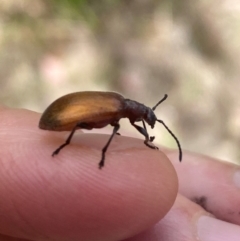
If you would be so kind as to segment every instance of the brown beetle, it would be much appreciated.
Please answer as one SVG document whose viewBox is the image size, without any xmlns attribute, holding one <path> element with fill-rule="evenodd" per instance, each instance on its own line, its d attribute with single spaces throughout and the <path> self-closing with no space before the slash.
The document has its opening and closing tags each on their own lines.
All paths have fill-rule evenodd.
<svg viewBox="0 0 240 241">
<path fill-rule="evenodd" d="M 69 94 L 59 98 L 50 105 L 44 112 L 41 117 L 39 124 L 39 128 L 42 129 L 56 131 L 71 131 L 71 132 L 65 143 L 55 150 L 52 155 L 53 156 L 59 153 L 61 149 L 70 143 L 73 135 L 77 129 L 86 129 L 90 130 L 94 128 L 102 128 L 109 124 L 113 126 L 113 131 L 108 141 L 102 150 L 102 157 L 99 163 L 100 170 L 104 165 L 105 155 L 106 151 L 114 136 L 118 131 L 120 127 L 119 122 L 120 118 L 128 118 L 131 124 L 145 137 L 144 144 L 150 148 L 155 149 L 159 149 L 151 143 L 155 137 L 149 137 L 146 127 L 145 120 L 153 129 L 156 121 L 161 122 L 176 141 L 179 149 L 179 160 L 182 161 L 182 152 L 180 143 L 176 137 L 163 121 L 158 119 L 154 113 L 155 108 L 166 99 L 167 95 L 156 104 L 152 109 L 138 102 L 129 99 L 125 99 L 121 94 L 110 92 L 84 91 L 86 92 L 78 92 Z M 142 127 L 134 123 L 140 121 L 142 122 L 143 126 Z"/>
</svg>

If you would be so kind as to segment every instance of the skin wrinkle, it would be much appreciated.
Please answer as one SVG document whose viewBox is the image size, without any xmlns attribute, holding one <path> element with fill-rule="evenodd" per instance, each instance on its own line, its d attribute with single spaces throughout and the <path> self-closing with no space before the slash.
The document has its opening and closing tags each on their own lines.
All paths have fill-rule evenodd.
<svg viewBox="0 0 240 241">
<path fill-rule="evenodd" d="M 32 225 L 30 223 L 25 217 L 26 216 L 22 215 L 20 210 L 14 202 L 12 202 L 15 212 L 18 216 L 21 221 L 22 222 L 23 222 L 25 226 L 22 230 L 25 235 L 31 237 L 33 232 L 35 237 L 38 236 L 38 238 L 43 239 L 41 238 L 47 239 L 51 239 L 49 238 L 44 234 L 42 234 Z M 27 232 L 27 230 L 31 230 L 31 232 Z"/>
<path fill-rule="evenodd" d="M 11 213 L 14 213 L 14 219 L 16 219 L 20 220 L 20 223 L 23 223 L 23 226 L 15 225 L 17 226 L 22 230 L 23 234 L 30 237 L 32 236 L 31 233 L 34 233 L 34 235 L 38 234 L 40 238 L 41 237 L 47 238 L 46 237 L 44 234 L 40 234 L 29 221 L 25 218 L 25 214 L 22 214 L 21 211 L 21 205 L 20 207 L 18 203 L 16 203 L 16 198 L 13 199 L 10 199 L 11 205 L 9 205 L 13 207 L 13 209 L 11 209 Z M 26 188 L 25 189 L 24 186 L 21 189 L 21 198 L 26 196 L 31 197 L 31 195 L 28 195 Z M 36 204 L 35 202 L 35 198 L 32 202 L 30 198 L 25 198 L 27 204 L 32 203 Z M 15 190 L 12 190 L 13 195 L 15 195 Z M 31 232 L 26 232 L 26 230 L 31 230 Z M 37 203 L 42 205 L 43 207 L 42 202 L 41 203 Z M 18 223 L 19 223 L 19 221 L 15 222 Z M 17 200 L 18 202 L 18 199 Z"/>
<path fill-rule="evenodd" d="M 12 208 L 9 209 L 9 213 L 14 213 L 14 219 L 10 221 L 14 221 L 14 227 L 18 227 L 19 231 L 18 230 L 18 234 L 19 232 L 25 236 L 29 236 L 28 232 L 25 231 L 28 230 L 28 227 L 32 227 L 28 224 L 30 223 L 26 221 L 20 213 L 17 207 L 17 206 L 13 200 L 9 198 L 8 201 L 8 206 Z M 24 228 L 22 225 L 19 225 L 19 219 L 21 224 L 22 222 L 26 225 L 25 226 Z M 8 217 L 7 217 L 2 220 L 7 219 L 8 219 Z M 31 230 L 30 228 L 29 230 Z M 18 215 L 15 215 L 16 214 Z M 31 238 L 31 235 L 30 236 Z"/>
<path fill-rule="evenodd" d="M 22 172 L 20 171 L 19 173 L 19 167 L 22 168 L 22 166 L 21 165 L 17 165 L 17 162 L 13 161 L 14 159 L 13 155 L 10 151 L 9 153 L 8 153 L 10 157 L 11 155 L 11 161 L 10 165 L 7 165 L 8 167 L 8 173 L 5 173 L 11 176 L 14 176 L 14 179 L 8 179 L 9 181 L 13 181 L 14 183 L 13 187 L 16 186 L 15 184 L 17 183 L 17 187 L 21 189 L 21 197 L 28 196 L 28 197 L 26 200 L 27 202 L 31 202 L 31 200 L 29 197 L 31 197 L 31 192 L 29 193 L 25 187 L 19 175 Z M 34 230 L 33 234 L 34 233 L 38 233 L 36 229 L 33 228 L 33 227 L 27 220 L 23 214 L 22 215 L 19 209 L 18 210 L 18 206 L 12 199 L 11 203 L 15 210 L 11 212 L 18 214 L 19 218 L 25 225 L 25 226 L 24 230 Z M 36 180 L 37 177 L 39 182 L 39 177 L 38 175 L 34 175 L 34 179 L 30 178 L 28 180 L 28 186 L 30 182 L 31 184 L 31 180 Z M 42 234 L 39 233 L 40 237 L 42 237 L 46 238 L 46 236 Z M 8 184 L 7 186 L 6 184 L 8 191 L 11 186 L 11 185 Z M 14 188 L 11 192 L 15 194 L 16 190 Z M 29 168 L 29 166 L 24 166 L 24 172 L 25 170 L 26 172 L 25 167 Z M 31 171 L 31 167 L 27 172 L 30 173 Z M 25 233 L 26 233 L 23 229 L 21 228 L 24 234 Z M 9 164 L 9 162 L 5 162 L 7 163 Z M 42 206 L 42 202 L 41 200 L 41 204 Z M 27 176 L 23 177 L 26 178 Z"/>
</svg>

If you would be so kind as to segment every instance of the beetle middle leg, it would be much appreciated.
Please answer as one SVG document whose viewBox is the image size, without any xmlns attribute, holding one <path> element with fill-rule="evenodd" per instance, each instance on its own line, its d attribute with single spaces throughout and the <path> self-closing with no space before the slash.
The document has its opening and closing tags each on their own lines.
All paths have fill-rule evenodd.
<svg viewBox="0 0 240 241">
<path fill-rule="evenodd" d="M 109 139 L 108 141 L 102 150 L 102 157 L 100 162 L 99 163 L 99 169 L 100 169 L 104 166 L 105 154 L 108 148 L 108 147 L 112 140 L 115 134 L 117 134 L 117 130 L 118 131 L 120 127 L 119 123 L 115 123 L 111 125 L 115 127 L 114 128 L 112 134 Z"/>
<path fill-rule="evenodd" d="M 77 123 L 77 124 L 72 130 L 70 134 L 66 140 L 65 143 L 58 147 L 52 154 L 52 156 L 57 155 L 60 151 L 62 149 L 69 144 L 70 144 L 72 138 L 76 130 L 80 128 L 85 129 L 93 129 L 91 128 L 85 123 Z"/>
<path fill-rule="evenodd" d="M 145 128 L 144 128 L 135 124 L 136 123 L 132 123 L 130 122 L 141 134 L 145 136 L 144 144 L 150 148 L 154 149 L 158 149 L 159 148 L 153 145 L 154 144 L 150 145 L 149 142 L 153 141 L 154 137 L 150 137 L 150 139 L 147 131 Z"/>
</svg>

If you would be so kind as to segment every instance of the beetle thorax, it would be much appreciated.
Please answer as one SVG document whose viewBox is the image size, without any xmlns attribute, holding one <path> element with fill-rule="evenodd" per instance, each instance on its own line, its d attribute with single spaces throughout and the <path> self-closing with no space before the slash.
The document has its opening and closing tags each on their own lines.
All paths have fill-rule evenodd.
<svg viewBox="0 0 240 241">
<path fill-rule="evenodd" d="M 130 122 L 134 122 L 144 120 L 153 128 L 155 124 L 156 120 L 156 117 L 152 109 L 140 103 L 129 99 L 125 99 L 124 112 L 127 114 L 123 117 L 125 117 L 129 118 Z"/>
</svg>

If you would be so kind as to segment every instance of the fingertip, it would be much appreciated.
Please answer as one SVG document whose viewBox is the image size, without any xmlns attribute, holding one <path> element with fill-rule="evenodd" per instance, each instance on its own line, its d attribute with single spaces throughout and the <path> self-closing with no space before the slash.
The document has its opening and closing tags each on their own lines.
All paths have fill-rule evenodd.
<svg viewBox="0 0 240 241">
<path fill-rule="evenodd" d="M 178 187 L 178 182 L 175 170 L 165 155 L 160 151 L 148 149 L 141 140 L 119 136 L 115 136 L 106 154 L 105 165 L 100 171 L 98 166 L 101 156 L 101 151 L 110 135 L 82 134 L 74 136 L 72 142 L 53 158 L 51 154 L 64 142 L 69 133 L 56 133 L 39 130 L 36 124 L 37 116 L 32 113 L 28 124 L 21 118 L 21 126 L 32 128 L 32 132 L 27 131 L 27 128 L 21 128 L 21 134 L 16 134 L 18 129 L 9 128 L 8 133 L 11 137 L 11 147 L 5 144 L 2 154 L 6 160 L 11 158 L 11 170 L 0 177 L 9 188 L 3 188 L 2 211 L 8 218 L 8 222 L 4 222 L 9 235 L 15 233 L 24 238 L 36 239 L 34 231 L 29 232 L 27 223 L 31 223 L 31 227 L 39 233 L 55 239 L 59 237 L 63 240 L 94 240 L 98 239 L 107 240 L 119 240 L 133 235 L 144 230 L 155 223 L 165 215 L 174 203 Z M 19 209 L 19 213 L 26 222 L 16 219 L 15 208 Z M 10 169 L 10 164 L 5 162 L 6 167 Z M 18 225 L 11 225 L 11 223 L 18 223 Z M 14 208 L 10 204 L 14 202 Z M 34 125 L 29 124 L 34 121 Z"/>
<path fill-rule="evenodd" d="M 74 159 L 78 161 L 76 165 L 82 180 L 86 183 L 85 187 L 81 186 L 80 190 L 85 188 L 96 197 L 98 201 L 94 206 L 101 207 L 105 210 L 104 217 L 109 219 L 108 221 L 113 225 L 111 229 L 111 234 L 116 235 L 120 235 L 118 230 L 125 230 L 125 236 L 131 236 L 143 230 L 152 225 L 165 216 L 173 204 L 177 194 L 178 186 L 178 180 L 174 169 L 171 163 L 161 151 L 153 150 L 146 147 L 141 140 L 120 136 L 116 136 L 110 146 L 106 154 L 105 165 L 100 171 L 98 168 L 98 163 L 100 159 L 102 147 L 108 141 L 109 135 L 89 134 L 81 134 L 76 137 L 74 145 L 70 151 Z M 102 228 L 107 230 L 110 224 L 107 221 Z M 94 213 L 98 213 L 93 206 L 91 211 L 95 210 Z M 114 210 L 110 215 L 109 210 Z M 69 156 L 69 153 L 64 154 Z M 83 167 L 80 170 L 79 166 Z"/>
</svg>

